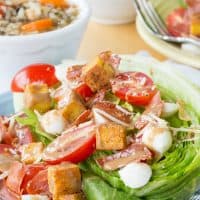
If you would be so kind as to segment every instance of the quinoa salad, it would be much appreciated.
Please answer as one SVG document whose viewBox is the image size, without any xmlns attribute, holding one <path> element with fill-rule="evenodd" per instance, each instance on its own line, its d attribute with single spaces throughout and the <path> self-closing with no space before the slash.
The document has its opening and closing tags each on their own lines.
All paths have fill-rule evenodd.
<svg viewBox="0 0 200 200">
<path fill-rule="evenodd" d="M 75 5 L 70 3 L 65 0 L 0 0 L 0 35 L 8 35 L 12 36 L 21 35 L 34 34 L 43 32 L 47 32 L 53 30 L 65 27 L 74 21 L 77 17 L 79 13 L 78 7 Z"/>
</svg>

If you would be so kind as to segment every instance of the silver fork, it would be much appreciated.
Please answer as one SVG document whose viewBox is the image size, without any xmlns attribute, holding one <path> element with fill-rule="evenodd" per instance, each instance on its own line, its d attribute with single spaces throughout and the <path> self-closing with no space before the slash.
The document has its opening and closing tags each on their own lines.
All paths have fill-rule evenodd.
<svg viewBox="0 0 200 200">
<path fill-rule="evenodd" d="M 167 29 L 166 26 L 160 17 L 150 1 L 148 0 L 133 0 L 133 2 L 138 14 L 140 15 L 143 21 L 146 25 L 149 31 L 157 37 L 163 40 L 176 43 L 190 43 L 200 47 L 200 39 L 199 39 L 196 37 L 175 37 L 171 35 L 170 34 Z"/>
</svg>

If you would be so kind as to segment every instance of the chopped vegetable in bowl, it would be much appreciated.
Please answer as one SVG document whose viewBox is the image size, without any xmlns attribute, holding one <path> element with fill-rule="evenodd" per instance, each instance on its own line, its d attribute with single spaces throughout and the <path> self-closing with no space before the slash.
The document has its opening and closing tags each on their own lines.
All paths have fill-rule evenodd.
<svg viewBox="0 0 200 200">
<path fill-rule="evenodd" d="M 1 116 L 0 121 L 1 140 L 0 149 L 0 196 L 5 195 L 14 196 L 13 199 L 28 199 L 32 198 L 60 200 L 64 199 L 93 200 L 125 199 L 130 200 L 154 199 L 165 200 L 188 200 L 199 186 L 200 158 L 199 149 L 200 141 L 199 134 L 200 106 L 199 108 L 200 95 L 199 90 L 172 70 L 157 66 L 150 65 L 128 56 L 118 56 L 108 52 L 103 52 L 96 57 L 94 61 L 84 65 L 78 65 L 68 66 L 65 72 L 65 80 L 55 76 L 54 66 L 43 64 L 30 65 L 18 72 L 13 79 L 12 86 L 13 95 L 19 97 L 14 99 L 18 112 L 9 117 Z M 41 74 L 29 73 L 36 65 Z"/>
<path fill-rule="evenodd" d="M 64 0 L 4 0 L 0 2 L 0 35 L 20 35 L 40 33 L 62 28 L 68 25 L 74 21 L 77 17 L 79 12 L 77 6 L 73 4 L 68 3 L 68 1 Z"/>
<path fill-rule="evenodd" d="M 166 19 L 166 23 L 169 33 L 173 35 L 174 36 L 187 36 L 200 37 L 200 2 L 197 0 L 185 0 L 185 5 L 172 11 L 167 17 Z"/>
</svg>

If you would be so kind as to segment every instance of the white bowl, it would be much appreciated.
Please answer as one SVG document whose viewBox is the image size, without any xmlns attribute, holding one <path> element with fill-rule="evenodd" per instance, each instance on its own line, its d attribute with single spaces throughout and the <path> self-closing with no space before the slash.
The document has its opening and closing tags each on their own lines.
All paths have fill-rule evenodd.
<svg viewBox="0 0 200 200">
<path fill-rule="evenodd" d="M 92 8 L 92 19 L 97 22 L 99 23 L 106 24 L 120 24 L 129 23 L 133 21 L 134 21 L 136 12 L 135 11 L 132 0 L 88 0 L 88 1 Z"/>
<path fill-rule="evenodd" d="M 69 25 L 61 29 L 43 33 L 23 36 L 0 36 L 0 93 L 9 89 L 9 85 L 11 80 L 13 76 L 20 68 L 32 63 L 37 63 L 44 62 L 48 63 L 57 64 L 62 60 L 68 58 L 75 58 L 82 38 L 88 22 L 90 14 L 90 10 L 88 4 L 85 0 L 70 0 L 70 2 L 77 4 L 80 10 L 80 13 L 77 19 Z"/>
</svg>

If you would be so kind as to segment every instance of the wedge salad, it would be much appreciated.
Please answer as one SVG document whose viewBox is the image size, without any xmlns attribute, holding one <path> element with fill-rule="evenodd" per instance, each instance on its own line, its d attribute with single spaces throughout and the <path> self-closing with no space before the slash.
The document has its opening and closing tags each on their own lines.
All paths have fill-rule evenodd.
<svg viewBox="0 0 200 200">
<path fill-rule="evenodd" d="M 199 187 L 200 179 L 200 129 L 199 125 L 200 115 L 200 91 L 182 77 L 169 69 L 147 63 L 144 65 L 130 56 L 120 56 L 108 51 L 99 54 L 93 61 L 86 64 L 65 65 L 64 67 L 55 67 L 49 64 L 36 64 L 25 67 L 14 76 L 11 86 L 16 113 L 10 116 L 0 116 L 0 136 L 1 141 L 0 148 L 0 200 L 28 200 L 32 199 L 37 200 L 138 200 L 183 200 L 189 199 Z"/>
</svg>

